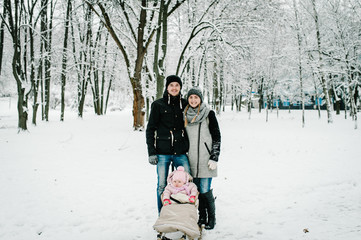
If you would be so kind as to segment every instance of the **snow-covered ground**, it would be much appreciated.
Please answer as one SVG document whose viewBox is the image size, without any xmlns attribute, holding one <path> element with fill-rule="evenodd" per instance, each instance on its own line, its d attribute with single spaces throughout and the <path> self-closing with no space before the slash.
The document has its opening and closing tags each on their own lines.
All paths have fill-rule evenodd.
<svg viewBox="0 0 361 240">
<path fill-rule="evenodd" d="M 66 111 L 65 122 L 59 122 L 60 114 L 51 110 L 49 123 L 38 120 L 38 127 L 32 126 L 29 120 L 29 132 L 17 134 L 16 102 L 3 98 L 0 102 L 0 240 L 86 240 L 155 239 L 156 232 L 151 228 L 157 218 L 156 201 L 156 168 L 148 163 L 144 132 L 133 132 L 131 109 L 109 113 L 105 116 L 95 116 L 91 109 L 79 120 L 74 112 Z M 204 240 L 223 239 L 292 240 L 305 239 L 312 240 L 360 240 L 361 234 L 361 129 L 354 130 L 352 120 L 345 120 L 343 115 L 333 115 L 334 123 L 328 125 L 325 111 L 319 121 L 316 111 L 306 111 L 306 128 L 301 125 L 301 111 L 281 111 L 278 119 L 275 111 L 271 113 L 269 121 L 265 122 L 265 113 L 253 112 L 250 121 L 246 112 L 236 113 L 228 111 L 218 117 L 222 135 L 222 145 L 219 163 L 219 176 L 213 182 L 217 211 L 217 224 L 214 230 L 205 232 Z"/>
</svg>

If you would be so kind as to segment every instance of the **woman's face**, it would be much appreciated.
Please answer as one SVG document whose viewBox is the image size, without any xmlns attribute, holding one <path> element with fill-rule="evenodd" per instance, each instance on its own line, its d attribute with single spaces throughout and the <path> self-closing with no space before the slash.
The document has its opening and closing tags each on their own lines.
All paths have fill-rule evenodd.
<svg viewBox="0 0 361 240">
<path fill-rule="evenodd" d="M 189 105 L 193 108 L 199 107 L 198 106 L 201 102 L 201 100 L 198 95 L 193 94 L 189 96 L 188 101 Z"/>
</svg>

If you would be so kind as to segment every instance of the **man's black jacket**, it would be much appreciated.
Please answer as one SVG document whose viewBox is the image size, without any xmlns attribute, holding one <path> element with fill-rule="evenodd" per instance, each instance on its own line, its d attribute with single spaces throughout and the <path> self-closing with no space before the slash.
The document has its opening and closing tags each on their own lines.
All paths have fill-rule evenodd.
<svg viewBox="0 0 361 240">
<path fill-rule="evenodd" d="M 151 110 L 146 131 L 146 140 L 148 148 L 148 152 L 149 156 L 157 154 L 172 155 L 184 154 L 188 151 L 189 143 L 184 127 L 183 115 L 183 111 L 187 104 L 186 100 L 178 96 L 174 97 L 170 95 L 165 90 L 163 97 L 153 102 L 151 106 Z"/>
</svg>

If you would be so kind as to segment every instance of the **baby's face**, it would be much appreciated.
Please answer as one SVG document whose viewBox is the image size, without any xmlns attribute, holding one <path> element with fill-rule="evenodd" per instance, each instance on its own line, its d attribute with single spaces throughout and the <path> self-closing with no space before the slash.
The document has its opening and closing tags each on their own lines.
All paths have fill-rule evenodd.
<svg viewBox="0 0 361 240">
<path fill-rule="evenodd" d="M 182 181 L 178 180 L 173 180 L 172 183 L 174 187 L 180 187 L 184 185 L 184 183 Z"/>
</svg>

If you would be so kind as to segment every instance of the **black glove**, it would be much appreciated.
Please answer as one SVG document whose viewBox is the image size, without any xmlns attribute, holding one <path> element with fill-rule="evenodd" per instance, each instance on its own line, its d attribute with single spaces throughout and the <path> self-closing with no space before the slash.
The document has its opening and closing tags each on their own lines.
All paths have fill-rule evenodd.
<svg viewBox="0 0 361 240">
<path fill-rule="evenodd" d="M 212 148 L 211 152 L 210 157 L 209 159 L 217 162 L 218 160 L 218 158 L 220 154 L 220 142 L 214 141 L 212 143 Z"/>
<path fill-rule="evenodd" d="M 148 157 L 148 160 L 151 165 L 157 165 L 158 161 L 158 159 L 157 155 L 152 155 Z"/>
<path fill-rule="evenodd" d="M 210 155 L 209 161 L 210 160 L 217 162 L 218 162 L 218 155 L 213 153 Z"/>
</svg>

